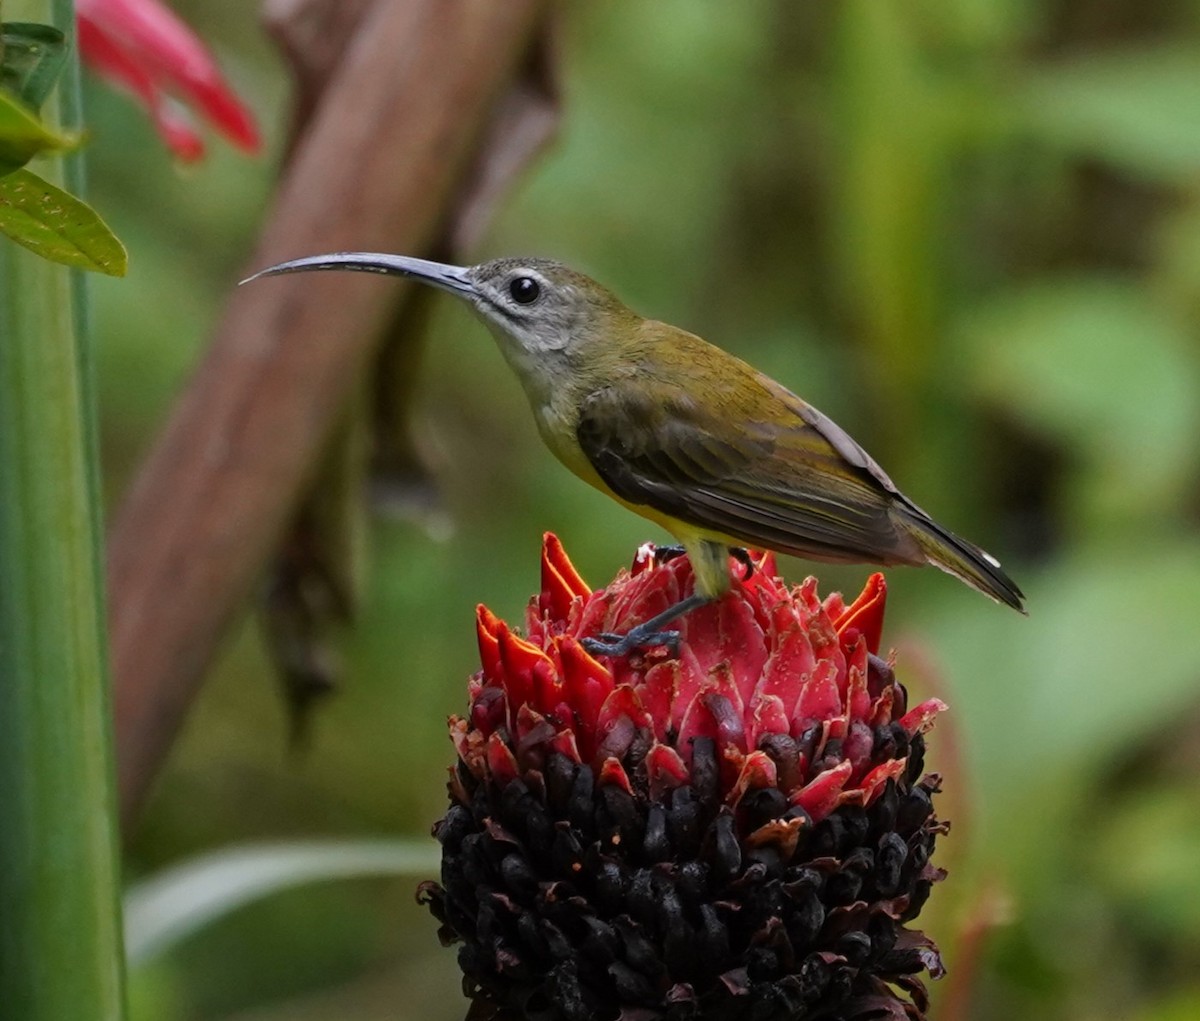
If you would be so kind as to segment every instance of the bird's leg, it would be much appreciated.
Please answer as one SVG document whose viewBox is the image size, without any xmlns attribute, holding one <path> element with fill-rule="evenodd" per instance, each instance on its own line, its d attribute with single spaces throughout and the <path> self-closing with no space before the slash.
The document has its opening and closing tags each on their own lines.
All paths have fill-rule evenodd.
<svg viewBox="0 0 1200 1021">
<path fill-rule="evenodd" d="M 617 657 L 625 656 L 636 649 L 662 645 L 669 647 L 673 653 L 677 653 L 680 634 L 678 630 L 664 629 L 666 625 L 692 610 L 712 601 L 712 597 L 698 593 L 694 593 L 651 618 L 632 628 L 623 635 L 611 633 L 603 633 L 594 638 L 583 638 L 581 644 L 590 654 Z"/>
<path fill-rule="evenodd" d="M 743 581 L 749 580 L 754 574 L 756 567 L 750 551 L 744 547 L 729 547 L 728 553 L 744 567 Z M 671 561 L 686 553 L 686 547 L 681 544 L 670 544 L 672 545 L 657 546 L 654 551 L 654 559 L 657 566 Z"/>
<path fill-rule="evenodd" d="M 755 569 L 754 562 L 749 550 L 743 547 L 729 547 L 729 553 L 733 558 L 743 565 L 745 569 L 742 581 L 747 581 L 753 576 Z"/>
</svg>

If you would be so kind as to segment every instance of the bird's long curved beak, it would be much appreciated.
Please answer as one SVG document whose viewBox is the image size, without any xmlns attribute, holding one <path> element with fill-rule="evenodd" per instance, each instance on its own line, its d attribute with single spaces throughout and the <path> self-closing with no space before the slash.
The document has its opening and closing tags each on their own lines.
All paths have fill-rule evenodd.
<svg viewBox="0 0 1200 1021">
<path fill-rule="evenodd" d="M 281 263 L 262 270 L 239 282 L 244 284 L 264 276 L 319 270 L 349 270 L 407 277 L 462 296 L 475 295 L 476 287 L 469 277 L 467 269 L 417 258 L 383 253 L 341 252 L 302 258 Z"/>
</svg>

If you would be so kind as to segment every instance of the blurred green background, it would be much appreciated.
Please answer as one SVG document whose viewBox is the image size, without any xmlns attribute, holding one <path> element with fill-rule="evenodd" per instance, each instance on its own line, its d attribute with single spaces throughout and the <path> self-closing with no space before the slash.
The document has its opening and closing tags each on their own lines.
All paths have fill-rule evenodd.
<svg viewBox="0 0 1200 1021">
<path fill-rule="evenodd" d="M 888 633 L 910 689 L 953 705 L 932 739 L 932 764 L 948 774 L 941 809 L 955 824 L 938 853 L 952 873 L 924 913 L 969 1001 L 942 1002 L 957 1017 L 1200 1019 L 1200 484 L 1200 3 L 1156 0 L 844 0 L 834 3 L 609 0 L 564 6 L 565 113 L 559 140 L 511 196 L 477 258 L 520 253 L 559 256 L 609 284 L 639 311 L 689 328 L 751 361 L 825 410 L 871 450 L 909 494 L 939 519 L 1000 555 L 1030 597 L 1028 620 L 989 603 L 936 571 L 891 571 Z M 344 640 L 345 688 L 321 709 L 307 754 L 288 753 L 287 718 L 252 618 L 229 643 L 128 847 L 128 876 L 143 877 L 198 853 L 257 838 L 425 836 L 445 804 L 446 715 L 463 709 L 466 677 L 477 667 L 472 612 L 478 600 L 514 620 L 537 583 L 540 533 L 556 530 L 591 583 L 604 583 L 655 530 L 569 476 L 540 445 L 522 396 L 485 331 L 445 300 L 428 339 L 412 426 L 439 485 L 445 513 L 436 523 L 386 522 L 373 527 L 370 586 L 359 627 Z M 131 249 L 129 278 L 94 280 L 107 493 L 114 504 L 183 383 L 249 253 L 275 170 L 214 147 L 208 163 L 180 172 L 124 98 L 88 81 L 91 198 Z M 135 1020 L 458 1019 L 464 1012 L 454 963 L 405 878 L 311 884 L 242 909 L 134 970 Z M 285 72 L 241 0 L 189 0 L 176 6 L 212 43 L 279 148 L 287 91 Z M 820 569 L 823 589 L 859 587 L 868 569 Z M 784 560 L 784 573 L 798 581 L 812 568 Z"/>
</svg>

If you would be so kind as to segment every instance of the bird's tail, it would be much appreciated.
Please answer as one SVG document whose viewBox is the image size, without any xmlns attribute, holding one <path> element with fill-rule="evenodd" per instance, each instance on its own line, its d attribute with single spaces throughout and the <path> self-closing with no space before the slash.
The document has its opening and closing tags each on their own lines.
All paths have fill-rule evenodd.
<svg viewBox="0 0 1200 1021">
<path fill-rule="evenodd" d="M 902 508 L 900 512 L 904 528 L 919 546 L 929 563 L 958 578 L 970 586 L 997 601 L 1026 614 L 1023 593 L 1004 571 L 998 561 L 984 550 L 950 532 L 916 509 Z"/>
</svg>

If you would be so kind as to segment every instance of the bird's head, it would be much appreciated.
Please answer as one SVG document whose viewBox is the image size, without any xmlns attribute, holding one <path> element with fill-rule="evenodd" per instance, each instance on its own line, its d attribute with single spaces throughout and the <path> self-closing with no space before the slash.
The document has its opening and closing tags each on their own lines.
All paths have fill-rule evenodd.
<svg viewBox="0 0 1200 1021">
<path fill-rule="evenodd" d="M 250 277 L 317 270 L 348 270 L 402 276 L 442 289 L 465 301 L 493 332 L 508 360 L 527 383 L 529 375 L 566 370 L 607 348 L 615 347 L 618 331 L 634 326 L 640 319 L 606 289 L 585 275 L 549 259 L 502 258 L 463 268 L 416 258 L 380 253 L 337 253 L 298 259 L 273 266 Z"/>
</svg>

